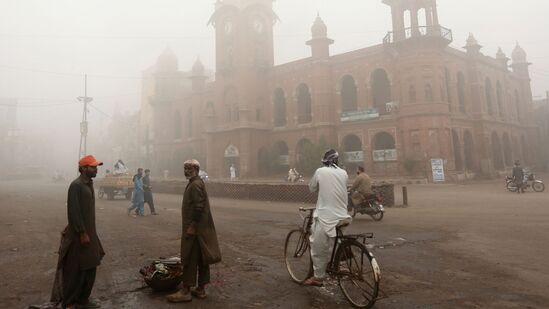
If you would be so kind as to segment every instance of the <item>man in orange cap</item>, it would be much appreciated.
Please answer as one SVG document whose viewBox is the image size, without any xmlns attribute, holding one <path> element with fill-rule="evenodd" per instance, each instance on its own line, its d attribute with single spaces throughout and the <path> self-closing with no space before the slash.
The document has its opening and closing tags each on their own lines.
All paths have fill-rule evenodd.
<svg viewBox="0 0 549 309">
<path fill-rule="evenodd" d="M 96 232 L 95 217 L 95 198 L 92 178 L 97 176 L 97 167 L 103 164 L 90 155 L 82 158 L 79 162 L 79 168 L 80 176 L 73 181 L 69 187 L 67 204 L 68 218 L 68 224 L 62 235 L 56 278 L 52 295 L 52 301 L 62 300 L 62 308 L 98 308 L 101 306 L 89 300 L 95 280 L 96 269 L 104 255 L 103 248 Z"/>
</svg>

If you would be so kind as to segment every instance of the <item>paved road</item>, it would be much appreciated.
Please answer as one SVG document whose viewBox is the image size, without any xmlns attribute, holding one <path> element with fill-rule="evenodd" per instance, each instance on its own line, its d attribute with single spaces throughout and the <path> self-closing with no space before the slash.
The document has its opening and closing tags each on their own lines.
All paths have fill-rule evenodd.
<svg viewBox="0 0 549 309">
<path fill-rule="evenodd" d="M 382 290 L 385 298 L 378 301 L 376 308 L 546 308 L 549 303 L 549 269 L 547 265 L 549 236 L 549 197 L 547 192 L 519 195 L 505 192 L 501 182 L 484 182 L 471 185 L 418 185 L 409 187 L 411 207 L 402 209 L 389 209 L 383 221 L 378 223 L 366 217 L 357 217 L 348 232 L 375 232 L 375 253 L 383 272 Z M 219 234 L 224 260 L 213 268 L 209 299 L 185 305 L 172 305 L 165 302 L 164 295 L 151 293 L 140 280 L 138 270 L 151 258 L 177 254 L 180 234 L 180 195 L 155 195 L 160 215 L 135 218 L 126 216 L 127 201 L 101 201 L 97 202 L 97 226 L 107 254 L 99 270 L 94 295 L 100 299 L 104 308 L 269 308 L 350 308 L 335 285 L 322 288 L 303 288 L 292 283 L 285 270 L 282 255 L 284 238 L 288 230 L 298 224 L 297 204 L 275 203 L 221 199 L 212 199 L 214 216 Z M 0 183 L 0 308 L 18 308 L 47 301 L 52 283 L 60 232 L 66 223 L 66 184 L 18 181 Z"/>
</svg>

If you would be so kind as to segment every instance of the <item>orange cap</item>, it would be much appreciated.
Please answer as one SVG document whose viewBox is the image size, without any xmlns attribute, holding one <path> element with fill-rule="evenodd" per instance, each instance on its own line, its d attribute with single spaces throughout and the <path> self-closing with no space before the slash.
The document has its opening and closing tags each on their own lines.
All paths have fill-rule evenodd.
<svg viewBox="0 0 549 309">
<path fill-rule="evenodd" d="M 90 166 L 95 167 L 103 165 L 103 163 L 98 161 L 97 161 L 95 157 L 91 155 L 88 155 L 80 159 L 79 163 L 79 167 Z"/>
</svg>

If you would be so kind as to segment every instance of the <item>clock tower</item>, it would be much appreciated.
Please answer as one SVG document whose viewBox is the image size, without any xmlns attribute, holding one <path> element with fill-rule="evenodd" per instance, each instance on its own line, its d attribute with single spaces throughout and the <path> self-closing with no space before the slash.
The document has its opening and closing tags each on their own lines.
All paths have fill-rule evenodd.
<svg viewBox="0 0 549 309">
<path fill-rule="evenodd" d="M 212 147 L 224 147 L 208 153 L 208 164 L 212 163 L 214 170 L 227 170 L 229 165 L 234 165 L 242 176 L 253 174 L 256 164 L 257 150 L 251 149 L 252 140 L 265 140 L 264 134 L 270 125 L 270 119 L 266 116 L 270 100 L 269 81 L 268 77 L 274 65 L 273 26 L 278 19 L 273 10 L 273 0 L 217 0 L 215 7 L 215 11 L 210 20 L 215 29 L 216 41 L 216 76 L 214 88 L 215 94 L 215 119 L 212 132 L 208 137 Z M 232 156 L 221 159 L 215 156 L 225 153 L 228 146 L 238 150 L 238 157 Z M 224 164 L 217 166 L 222 159 Z"/>
</svg>

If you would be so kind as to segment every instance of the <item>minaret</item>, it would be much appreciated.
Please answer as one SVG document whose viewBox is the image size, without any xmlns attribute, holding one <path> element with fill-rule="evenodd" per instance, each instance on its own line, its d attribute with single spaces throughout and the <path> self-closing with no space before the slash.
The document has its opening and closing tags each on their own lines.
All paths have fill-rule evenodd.
<svg viewBox="0 0 549 309">
<path fill-rule="evenodd" d="M 512 63 L 511 67 L 512 67 L 514 73 L 523 78 L 526 79 L 530 80 L 529 67 L 532 64 L 527 61 L 527 55 L 524 49 L 519 46 L 518 41 L 516 45 L 516 46 L 512 53 Z"/>
<path fill-rule="evenodd" d="M 482 48 L 482 47 L 478 42 L 472 33 L 470 33 L 468 38 L 466 42 L 466 46 L 464 46 L 464 49 L 466 49 L 468 55 L 475 56 L 481 55 L 480 51 Z"/>
<path fill-rule="evenodd" d="M 311 46 L 312 56 L 313 59 L 324 59 L 329 57 L 330 53 L 329 49 L 330 45 L 335 42 L 327 37 L 327 26 L 318 14 L 317 17 L 311 29 L 312 35 L 312 39 L 306 42 L 307 45 Z"/>
<path fill-rule="evenodd" d="M 191 80 L 192 84 L 192 91 L 195 92 L 200 92 L 204 91 L 207 78 L 205 74 L 205 70 L 204 66 L 201 61 L 199 57 L 197 59 L 193 65 L 192 70 L 192 75 L 188 78 Z"/>
<path fill-rule="evenodd" d="M 510 59 L 507 57 L 501 48 L 500 46 L 498 49 L 498 51 L 496 54 L 496 60 L 500 63 L 502 67 L 506 70 L 508 69 L 508 63 Z"/>
</svg>

